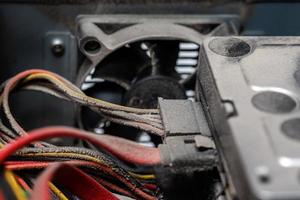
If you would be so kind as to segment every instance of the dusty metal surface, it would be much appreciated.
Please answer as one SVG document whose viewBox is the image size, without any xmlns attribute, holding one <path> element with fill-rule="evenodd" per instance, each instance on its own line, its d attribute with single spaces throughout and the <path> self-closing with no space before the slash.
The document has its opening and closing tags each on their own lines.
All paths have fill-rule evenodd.
<svg viewBox="0 0 300 200">
<path fill-rule="evenodd" d="M 300 37 L 217 37 L 208 39 L 204 43 L 204 50 L 202 56 L 202 64 L 199 68 L 199 81 L 202 93 L 201 98 L 205 104 L 215 131 L 214 134 L 217 144 L 237 188 L 240 199 L 300 199 L 299 180 L 300 155 L 299 150 L 300 145 L 299 137 L 300 111 L 299 107 L 300 97 L 299 77 L 297 74 L 299 69 Z M 236 113 L 228 117 L 223 102 L 230 102 Z"/>
</svg>

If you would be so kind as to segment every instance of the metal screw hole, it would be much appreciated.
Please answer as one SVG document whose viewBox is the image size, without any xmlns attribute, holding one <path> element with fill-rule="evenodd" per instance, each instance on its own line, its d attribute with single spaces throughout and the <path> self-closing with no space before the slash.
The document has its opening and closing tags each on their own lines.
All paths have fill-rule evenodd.
<svg viewBox="0 0 300 200">
<path fill-rule="evenodd" d="M 86 52 L 90 54 L 94 54 L 99 52 L 101 48 L 101 46 L 98 40 L 94 39 L 89 39 L 89 40 L 85 42 L 83 48 Z"/>
</svg>

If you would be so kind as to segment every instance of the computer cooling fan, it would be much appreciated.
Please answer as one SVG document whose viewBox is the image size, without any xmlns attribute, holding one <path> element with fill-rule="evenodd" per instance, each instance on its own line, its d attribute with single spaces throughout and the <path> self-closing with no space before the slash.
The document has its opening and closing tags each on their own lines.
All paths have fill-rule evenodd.
<svg viewBox="0 0 300 200">
<path fill-rule="evenodd" d="M 177 40 L 144 40 L 125 45 L 110 54 L 92 70 L 90 74 L 86 77 L 84 82 L 81 86 L 82 90 L 88 95 L 97 98 L 106 100 L 114 103 L 141 108 L 156 108 L 158 97 L 169 99 L 184 99 L 188 98 L 193 99 L 193 93 L 195 82 L 195 74 L 198 57 L 199 46 L 193 43 L 184 42 Z M 87 108 L 81 108 L 78 118 L 78 124 L 83 128 L 100 134 L 104 132 L 119 135 L 125 135 L 130 139 L 137 141 L 146 145 L 154 145 L 160 142 L 160 138 L 154 136 L 150 136 L 138 130 L 111 123 Z"/>
<path fill-rule="evenodd" d="M 211 18 L 192 16 L 191 17 L 175 18 L 171 15 L 162 19 L 157 16 L 147 16 L 141 17 L 135 16 L 125 17 L 121 15 L 117 16 L 106 15 L 104 16 L 83 16 L 77 18 L 77 37 L 79 48 L 85 59 L 80 66 L 78 72 L 77 85 L 87 94 L 94 97 L 123 105 L 141 108 L 153 108 L 157 107 L 157 98 L 161 97 L 165 99 L 194 99 L 196 76 L 196 69 L 198 65 L 198 56 L 201 44 L 206 37 L 214 35 L 232 35 L 237 30 L 232 26 L 235 21 L 230 17 L 219 17 Z M 121 135 L 147 145 L 154 145 L 160 143 L 161 138 L 151 137 L 143 132 L 115 124 L 106 120 L 100 116 L 85 108 L 81 108 L 77 115 L 77 120 L 79 127 L 100 134 L 105 132 L 110 134 Z"/>
</svg>

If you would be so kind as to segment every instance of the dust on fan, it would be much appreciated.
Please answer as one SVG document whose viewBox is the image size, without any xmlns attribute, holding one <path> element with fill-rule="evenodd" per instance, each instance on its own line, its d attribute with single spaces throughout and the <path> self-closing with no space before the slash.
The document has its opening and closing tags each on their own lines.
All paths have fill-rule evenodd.
<svg viewBox="0 0 300 200">
<path fill-rule="evenodd" d="M 197 44 L 175 40 L 150 40 L 148 41 L 141 41 L 128 44 L 113 52 L 108 56 L 95 68 L 91 72 L 86 78 L 81 88 L 87 95 L 115 103 L 140 108 L 157 108 L 157 98 L 160 97 L 167 99 L 194 99 L 195 72 L 198 61 L 199 46 Z M 145 145 L 152 146 L 160 143 L 160 138 L 155 136 L 150 136 L 146 133 L 133 128 L 125 127 L 108 121 L 87 108 L 82 108 L 78 118 L 78 123 L 80 127 L 99 134 L 106 133 L 117 135 L 121 135 Z"/>
</svg>

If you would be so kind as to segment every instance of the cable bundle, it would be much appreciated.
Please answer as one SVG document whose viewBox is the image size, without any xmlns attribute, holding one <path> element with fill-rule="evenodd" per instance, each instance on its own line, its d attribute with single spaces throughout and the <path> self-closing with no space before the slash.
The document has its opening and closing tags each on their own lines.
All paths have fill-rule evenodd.
<svg viewBox="0 0 300 200">
<path fill-rule="evenodd" d="M 118 199 L 114 194 L 118 194 L 138 199 L 157 199 L 158 194 L 152 167 L 160 163 L 160 155 L 157 148 L 145 147 L 122 138 L 106 135 L 96 135 L 80 130 L 64 127 L 51 127 L 35 130 L 27 133 L 17 122 L 10 111 L 9 102 L 9 93 L 17 89 L 26 89 L 42 91 L 60 98 L 87 106 L 111 120 L 122 124 L 136 127 L 162 136 L 164 132 L 158 109 L 141 109 L 125 107 L 88 97 L 75 86 L 63 78 L 53 73 L 42 70 L 30 70 L 21 73 L 7 81 L 2 87 L 2 93 L 0 97 L 0 103 L 7 121 L 6 125 L 0 120 L 0 165 L 4 167 L 0 179 L 0 199 L 16 199 L 21 200 L 29 198 L 36 200 L 56 198 L 61 200 L 74 199 Z M 98 147 L 100 151 L 79 147 L 59 147 L 41 141 L 54 137 L 75 137 L 89 142 Z"/>
<path fill-rule="evenodd" d="M 1 123 L 0 129 L 7 134 L 8 137 L 20 136 L 26 134 L 26 133 L 13 117 L 9 107 L 9 93 L 15 89 L 24 89 L 35 90 L 47 93 L 66 100 L 75 102 L 82 105 L 90 107 L 94 111 L 98 112 L 111 121 L 125 125 L 131 126 L 162 136 L 164 135 L 164 131 L 161 118 L 158 109 L 141 109 L 122 106 L 97 99 L 87 96 L 77 87 L 59 75 L 43 70 L 29 70 L 23 72 L 8 80 L 6 84 L 3 87 L 3 91 L 0 97 L 0 103 L 14 133 L 13 133 Z M 9 138 L 4 138 L 2 139 L 6 140 Z"/>
<path fill-rule="evenodd" d="M 7 170 L 22 171 L 34 171 L 49 167 L 50 172 L 53 166 L 62 166 L 69 169 L 70 167 L 76 171 L 76 170 L 93 180 L 102 187 L 103 185 L 112 191 L 135 198 L 142 199 L 156 199 L 155 194 L 155 187 L 149 189 L 149 184 L 153 179 L 153 175 L 147 176 L 128 171 L 122 167 L 112 157 L 102 153 L 86 149 L 80 148 L 68 147 L 26 148 L 22 151 L 17 152 L 20 149 L 34 142 L 55 137 L 76 137 L 87 141 L 111 154 L 125 162 L 141 165 L 154 165 L 160 163 L 160 156 L 157 148 L 144 147 L 133 142 L 124 139 L 111 136 L 98 136 L 75 129 L 63 127 L 52 127 L 48 128 L 44 128 L 29 132 L 29 134 L 21 137 L 11 143 L 4 146 L 0 151 L 0 164 L 3 164 Z M 73 185 L 82 181 L 75 176 L 70 176 Z M 12 160 L 5 162 L 13 153 L 16 153 Z M 32 196 L 35 196 L 35 190 L 32 190 Z M 44 173 L 48 173 L 46 168 L 46 171 L 41 174 L 42 178 Z M 61 180 L 63 183 L 57 182 L 60 184 L 67 184 Z M 61 167 L 55 167 L 58 171 Z M 84 187 L 91 187 L 89 184 Z M 41 198 L 32 198 L 36 200 Z M 52 156 L 48 154 L 52 152 Z M 37 187 L 40 191 L 38 183 Z M 50 199 L 46 197 L 42 199 Z M 74 166 L 79 167 L 74 169 Z M 82 168 L 82 170 L 77 169 Z"/>
</svg>

